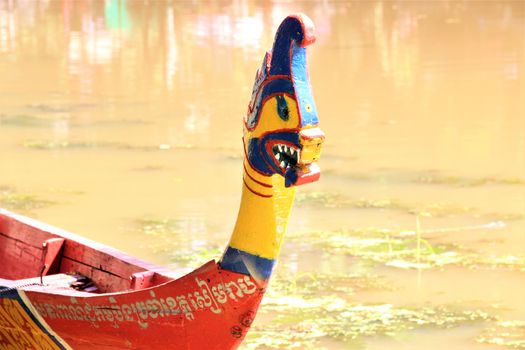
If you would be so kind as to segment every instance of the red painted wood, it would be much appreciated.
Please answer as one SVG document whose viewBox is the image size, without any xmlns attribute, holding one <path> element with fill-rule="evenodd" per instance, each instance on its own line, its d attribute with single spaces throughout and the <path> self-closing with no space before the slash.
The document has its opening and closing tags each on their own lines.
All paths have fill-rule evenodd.
<svg viewBox="0 0 525 350">
<path fill-rule="evenodd" d="M 42 249 L 11 238 L 11 237 L 4 236 L 0 230 L 0 262 L 2 267 L 0 269 L 0 278 L 13 279 L 22 279 L 36 276 L 40 272 L 41 266 Z"/>
<path fill-rule="evenodd" d="M 59 272 L 66 272 L 77 271 L 91 278 L 97 278 L 100 282 L 102 292 L 115 292 L 120 291 L 124 288 L 129 288 L 130 278 L 134 273 L 146 271 L 162 272 L 167 269 L 137 259 L 117 250 L 57 228 L 50 226 L 32 219 L 0 209 L 0 237 L 9 237 L 10 243 L 0 244 L 0 261 L 10 261 L 10 271 L 0 270 L 0 278 L 18 279 L 33 277 L 39 275 L 42 268 L 42 244 L 49 239 L 58 238 L 65 240 Z M 157 274 L 153 279 L 154 283 L 161 283 L 170 279 Z M 24 259 L 20 259 L 20 255 L 24 255 Z"/>
<path fill-rule="evenodd" d="M 96 343 L 98 349 L 160 349 L 164 348 L 177 349 L 235 349 L 250 327 L 265 289 L 261 286 L 257 286 L 251 277 L 220 270 L 216 263 L 212 261 L 193 272 L 179 279 L 154 287 L 131 292 L 80 297 L 73 297 L 26 291 L 27 296 L 51 328 L 74 349 L 93 349 Z"/>
<path fill-rule="evenodd" d="M 51 239 L 64 239 L 63 255 L 60 261 L 60 273 L 77 272 L 92 279 L 101 293 L 80 292 L 64 286 L 38 286 L 24 287 L 18 293 L 19 297 L 41 323 L 38 327 L 45 332 L 51 332 L 59 337 L 58 341 L 73 349 L 138 349 L 142 350 L 157 349 L 236 349 L 250 327 L 266 288 L 266 284 L 255 281 L 252 277 L 220 269 L 219 265 L 213 260 L 179 279 L 170 278 L 163 269 L 133 258 L 121 252 L 87 240 L 73 234 L 0 209 L 0 264 L 7 264 L 16 271 L 6 276 L 3 270 L 0 278 L 32 278 L 38 282 L 39 269 L 42 265 L 42 242 Z M 5 333 L 0 315 L 0 343 L 8 338 L 2 338 Z M 16 281 L 0 281 L 1 286 L 17 285 Z M 0 313 L 6 301 L 0 289 Z"/>
<path fill-rule="evenodd" d="M 68 258 L 62 258 L 61 271 L 66 272 L 77 272 L 87 277 L 96 282 L 96 284 L 100 292 L 104 293 L 111 292 L 116 292 L 128 289 L 130 285 L 129 279 L 123 278 L 109 274 L 109 273 L 87 265 L 82 264 Z"/>
<path fill-rule="evenodd" d="M 139 350 L 166 349 L 229 350 L 237 348 L 249 329 L 266 288 L 266 282 L 256 281 L 253 277 L 222 269 L 214 260 L 176 280 L 162 268 L 141 261 L 119 251 L 31 219 L 0 209 L 0 349 L 99 349 L 135 349 Z M 259 122 L 260 100 L 254 105 L 254 98 L 263 96 L 262 105 L 270 98 L 285 94 L 297 102 L 300 128 L 307 127 L 317 123 L 317 113 L 301 114 L 301 103 L 311 102 L 307 107 L 315 106 L 311 100 L 307 76 L 303 70 L 306 64 L 303 55 L 295 55 L 293 43 L 304 47 L 314 42 L 313 25 L 305 15 L 297 14 L 286 18 L 276 35 L 272 53 L 267 53 L 265 62 L 257 77 L 248 118 L 257 118 L 255 125 Z M 313 162 L 319 158 L 321 135 L 318 143 L 308 134 L 310 145 L 301 140 L 301 158 L 296 165 L 301 167 L 300 172 L 286 173 L 286 186 L 314 181 L 319 178 L 319 171 Z M 258 95 L 257 90 L 267 83 L 266 78 L 289 80 L 283 92 L 268 90 L 268 96 Z M 277 173 L 275 169 L 267 171 L 257 167 L 248 159 L 255 171 L 266 176 Z M 69 287 L 81 288 L 93 282 L 96 286 L 90 293 L 76 290 Z M 262 126 L 265 135 L 278 134 L 279 130 L 267 130 Z M 299 129 L 286 129 L 280 131 L 297 135 Z M 260 156 L 249 147 L 244 148 L 249 155 Z M 272 155 L 271 141 L 265 151 Z M 269 277 L 272 268 L 266 268 L 265 278 Z M 235 266 L 234 271 L 245 271 L 244 267 Z M 45 263 L 50 265 L 48 270 L 41 270 Z M 42 271 L 51 275 L 39 277 Z M 298 98 L 302 93 L 307 99 Z M 267 160 L 260 158 L 271 168 Z M 45 252 L 42 245 L 47 242 Z"/>
<path fill-rule="evenodd" d="M 153 286 L 154 284 L 155 273 L 151 271 L 145 271 L 143 272 L 135 273 L 131 276 L 130 281 L 130 288 L 134 290 L 137 290 L 147 288 Z"/>
<path fill-rule="evenodd" d="M 43 244 L 43 266 L 42 275 L 54 274 L 59 273 L 60 269 L 60 261 L 62 257 L 62 253 L 65 240 L 62 238 L 53 238 L 46 240 Z"/>
</svg>

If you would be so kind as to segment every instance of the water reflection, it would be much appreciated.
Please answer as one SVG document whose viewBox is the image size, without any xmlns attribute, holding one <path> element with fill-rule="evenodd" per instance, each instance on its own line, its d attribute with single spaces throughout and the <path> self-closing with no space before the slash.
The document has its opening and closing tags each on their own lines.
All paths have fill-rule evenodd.
<svg viewBox="0 0 525 350">
<path fill-rule="evenodd" d="M 357 155 L 361 159 L 374 160 L 361 165 L 368 169 L 379 167 L 442 168 L 477 173 L 497 169 L 510 176 L 522 176 L 525 163 L 523 152 L 524 128 L 523 82 L 524 58 L 523 27 L 524 5 L 517 2 L 405 2 L 401 1 L 349 2 L 314 1 L 297 4 L 282 2 L 234 1 L 230 3 L 105 1 L 8 1 L 0 2 L 0 88 L 14 95 L 12 114 L 27 114 L 25 93 L 30 87 L 37 104 L 53 108 L 66 106 L 69 110 L 62 114 L 28 111 L 56 121 L 48 137 L 60 140 L 111 137 L 112 141 L 145 144 L 192 145 L 237 147 L 235 131 L 212 133 L 226 123 L 236 124 L 246 110 L 246 97 L 251 89 L 254 67 L 259 67 L 262 51 L 271 45 L 273 31 L 285 14 L 299 9 L 310 14 L 317 26 L 317 43 L 310 51 L 312 78 L 322 114 L 330 115 L 325 129 L 331 136 L 332 152 L 341 157 Z M 101 130 L 90 132 L 71 126 L 72 121 L 107 120 L 151 120 L 153 125 L 130 131 L 134 138 Z M 96 106 L 88 108 L 68 108 L 79 105 Z"/>
<path fill-rule="evenodd" d="M 175 28 L 174 10 L 171 6 L 166 13 L 167 17 L 166 19 L 167 27 L 167 46 L 166 69 L 166 73 L 165 77 L 166 83 L 168 90 L 172 90 L 173 86 L 173 78 L 177 70 L 177 48 Z"/>
<path fill-rule="evenodd" d="M 91 0 L 36 1 L 0 0 L 0 187 L 19 188 L 57 204 L 35 208 L 35 216 L 157 263 L 172 264 L 174 250 L 183 255 L 206 246 L 223 247 L 230 231 L 239 204 L 241 119 L 245 112 L 255 73 L 280 21 L 290 12 L 303 11 L 315 22 L 317 41 L 308 54 L 313 89 L 327 141 L 322 159 L 323 181 L 303 190 L 310 205 L 297 205 L 291 220 L 289 242 L 283 254 L 290 274 L 370 272 L 370 264 L 357 254 L 344 253 L 349 232 L 358 234 L 365 228 L 376 228 L 377 238 L 392 249 L 392 239 L 381 234 L 414 229 L 416 213 L 424 212 L 423 230 L 450 228 L 450 235 L 423 238 L 436 240 L 438 246 L 463 244 L 481 260 L 486 252 L 503 257 L 524 257 L 525 177 L 525 3 L 516 1 L 305 1 L 298 2 L 240 1 L 227 2 Z M 518 270 L 502 273 L 496 265 L 488 281 L 485 270 L 450 269 L 425 271 L 399 270 L 381 265 L 373 272 L 397 282 L 397 292 L 362 293 L 359 300 L 394 304 L 425 300 L 431 303 L 467 300 L 474 295 L 488 305 L 500 298 L 511 314 L 523 317 L 523 277 Z M 176 223 L 172 231 L 159 239 L 137 233 L 132 223 L 145 216 Z M 493 219 L 505 221 L 504 229 L 461 231 L 465 227 L 480 227 Z M 24 198 L 12 190 L 3 198 Z M 325 231 L 328 239 L 310 241 Z M 369 243 L 369 236 L 357 236 L 359 242 Z M 468 278 L 474 288 L 458 284 Z M 427 343 L 417 343 L 413 348 L 424 348 Z"/>
<path fill-rule="evenodd" d="M 8 52 L 14 50 L 14 39 L 16 35 L 15 28 L 15 21 L 14 14 L 12 10 L 12 3 L 10 0 L 9 2 L 0 4 L 0 52 Z"/>
<path fill-rule="evenodd" d="M 29 133 L 15 136 L 19 145 L 27 140 L 106 144 L 113 142 L 132 145 L 128 148 L 195 145 L 238 149 L 237 130 L 223 125 L 237 125 L 245 110 L 255 68 L 259 66 L 263 50 L 271 46 L 273 30 L 287 13 L 302 9 L 311 16 L 317 27 L 317 43 L 309 52 L 314 90 L 329 135 L 328 156 L 341 159 L 356 159 L 363 171 L 399 167 L 417 170 L 440 169 L 472 175 L 497 173 L 509 177 L 524 177 L 525 168 L 523 84 L 524 56 L 524 5 L 518 2 L 406 2 L 402 1 L 348 2 L 313 1 L 304 3 L 241 1 L 218 3 L 107 0 L 103 1 L 9 1 L 0 2 L 0 88 L 13 98 L 2 107 L 9 120 L 28 113 L 33 117 L 51 120 L 49 133 Z M 109 122 L 138 121 L 140 126 L 130 123 L 120 132 L 99 126 Z M 348 168 L 348 164 L 335 162 L 324 166 Z M 43 108 L 28 108 L 28 100 Z M 98 125 L 87 130 L 80 125 Z M 63 113 L 48 113 L 59 108 Z"/>
<path fill-rule="evenodd" d="M 60 55 L 61 47 L 67 47 L 67 74 L 78 80 L 81 93 L 92 93 L 97 80 L 102 79 L 101 69 L 109 75 L 121 70 L 132 76 L 142 67 L 147 66 L 154 82 L 160 78 L 168 92 L 173 89 L 174 79 L 179 83 L 190 82 L 197 73 L 192 66 L 191 57 L 206 55 L 219 49 L 222 56 L 231 56 L 221 63 L 237 60 L 238 55 L 258 59 L 263 44 L 267 46 L 272 39 L 271 34 L 285 15 L 291 11 L 292 5 L 269 4 L 237 1 L 230 4 L 219 5 L 211 3 L 203 4 L 188 2 L 130 2 L 123 0 L 91 1 L 24 1 L 11 0 L 0 3 L 0 52 L 19 55 L 46 52 L 52 56 Z M 319 13 L 318 40 L 322 41 L 330 35 L 329 17 L 325 17 L 325 10 L 334 7 L 323 2 L 312 6 Z M 34 36 L 33 28 L 39 28 L 38 36 Z M 178 63 L 179 55 L 187 58 Z M 123 60 L 127 61 L 123 67 L 118 63 Z M 57 70 L 58 75 L 63 75 L 65 71 Z"/>
</svg>

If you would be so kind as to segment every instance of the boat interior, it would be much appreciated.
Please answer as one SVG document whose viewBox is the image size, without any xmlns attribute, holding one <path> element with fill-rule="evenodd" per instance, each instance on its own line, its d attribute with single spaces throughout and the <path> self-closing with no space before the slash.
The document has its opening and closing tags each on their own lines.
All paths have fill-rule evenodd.
<svg viewBox="0 0 525 350">
<path fill-rule="evenodd" d="M 77 235 L 48 226 L 34 220 L 5 211 L 0 208 L 0 289 L 21 289 L 51 291 L 74 294 L 83 293 L 109 293 L 136 290 L 151 287 L 173 279 L 161 273 L 162 268 L 154 266 L 108 247 L 85 239 Z"/>
</svg>

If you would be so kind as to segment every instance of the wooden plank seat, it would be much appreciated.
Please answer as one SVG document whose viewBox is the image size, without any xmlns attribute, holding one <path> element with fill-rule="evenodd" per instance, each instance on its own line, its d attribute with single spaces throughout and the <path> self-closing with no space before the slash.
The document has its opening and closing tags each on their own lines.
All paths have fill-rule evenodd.
<svg viewBox="0 0 525 350">
<path fill-rule="evenodd" d="M 49 290 L 78 291 L 84 293 L 89 293 L 98 292 L 97 288 L 89 278 L 79 274 L 70 274 L 60 273 L 60 266 L 65 243 L 65 239 L 61 238 L 49 238 L 42 243 L 42 251 L 40 275 L 33 277 L 13 280 L 0 278 L 0 287 L 5 287 L 3 290 L 8 289 L 34 290 L 39 291 Z M 2 293 L 2 289 L 0 289 L 0 293 Z"/>
</svg>

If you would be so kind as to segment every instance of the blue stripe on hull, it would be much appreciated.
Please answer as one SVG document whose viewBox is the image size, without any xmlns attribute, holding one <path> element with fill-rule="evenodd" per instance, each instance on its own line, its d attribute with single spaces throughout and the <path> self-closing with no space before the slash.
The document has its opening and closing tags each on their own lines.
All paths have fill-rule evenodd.
<svg viewBox="0 0 525 350">
<path fill-rule="evenodd" d="M 271 275 L 276 262 L 276 260 L 263 258 L 231 247 L 228 247 L 221 260 L 220 264 L 223 269 L 243 274 L 250 275 L 256 279 L 263 280 L 267 280 Z"/>
</svg>

